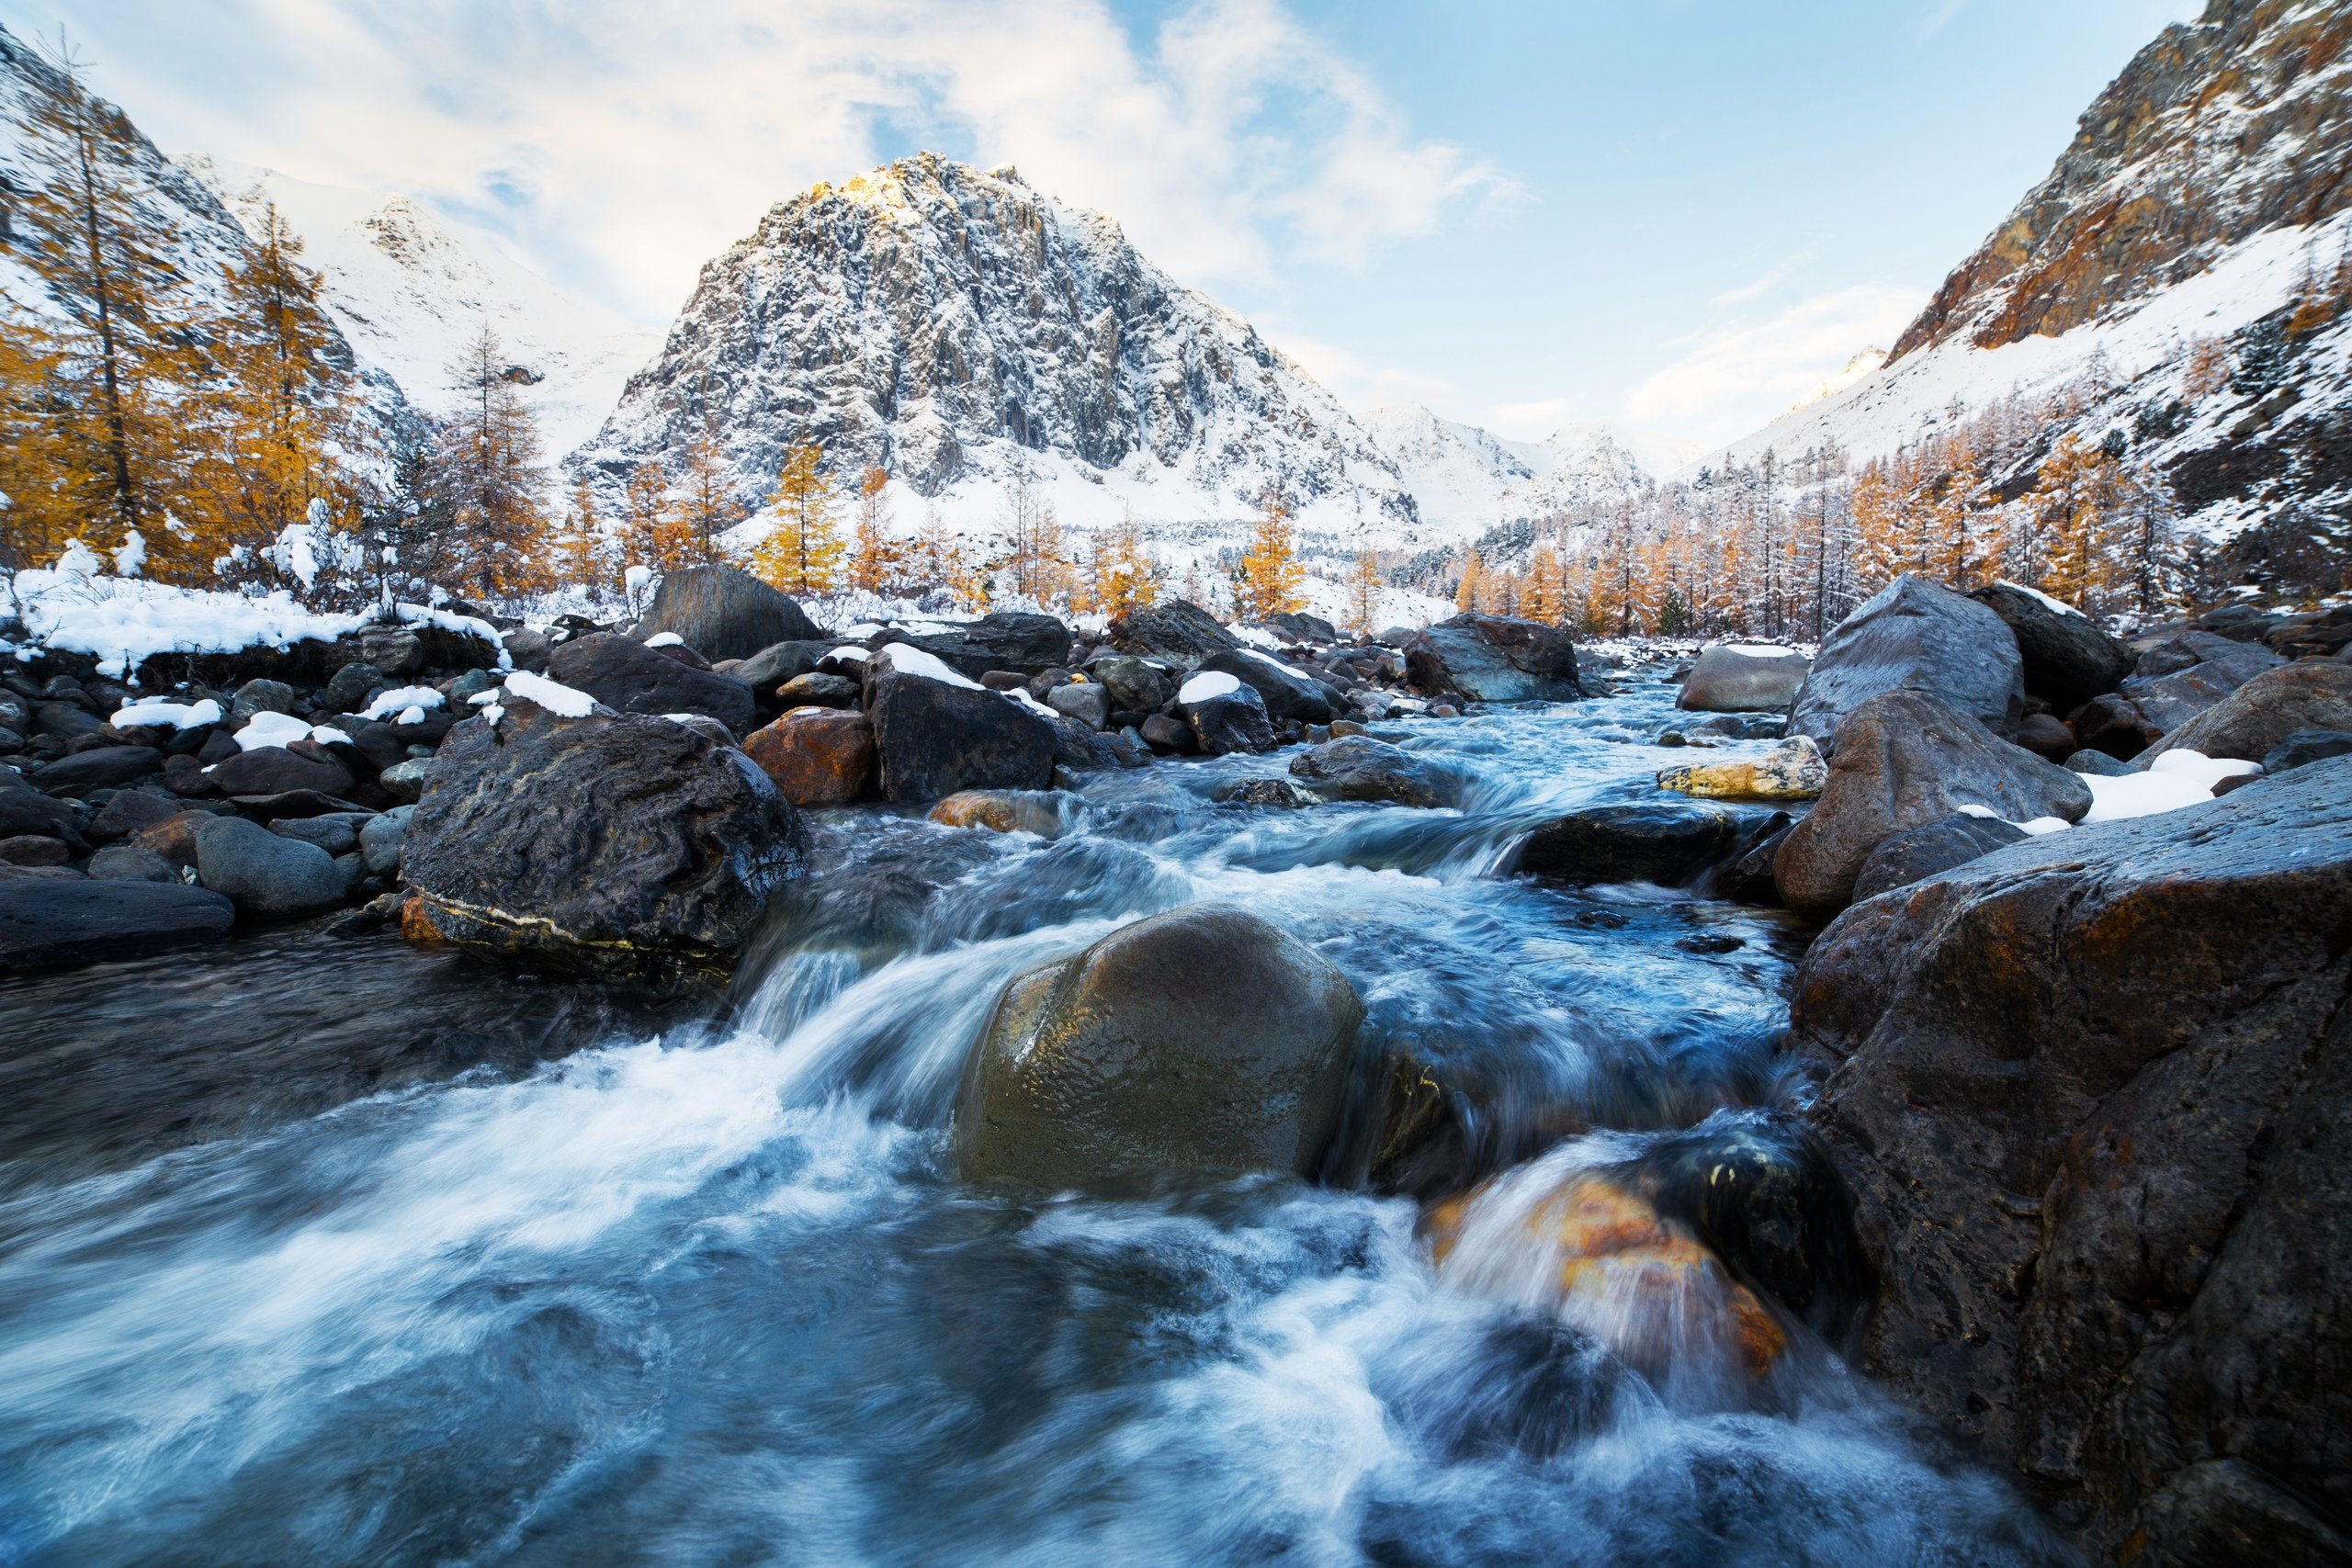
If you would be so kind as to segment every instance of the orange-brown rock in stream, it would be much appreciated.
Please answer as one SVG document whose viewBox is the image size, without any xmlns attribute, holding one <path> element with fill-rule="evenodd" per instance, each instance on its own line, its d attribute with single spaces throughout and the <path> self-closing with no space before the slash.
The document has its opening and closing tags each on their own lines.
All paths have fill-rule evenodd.
<svg viewBox="0 0 2352 1568">
<path fill-rule="evenodd" d="M 874 782 L 876 751 L 870 721 L 863 712 L 812 706 L 796 708 L 745 739 L 743 749 L 794 806 L 801 807 L 846 804 L 868 794 Z"/>
<path fill-rule="evenodd" d="M 1563 1317 L 1596 1334 L 1629 1362 L 1646 1371 L 1659 1370 L 1692 1338 L 1685 1330 L 1693 1321 L 1712 1326 L 1750 1377 L 1763 1377 L 1786 1348 L 1786 1334 L 1755 1293 L 1733 1280 L 1714 1256 L 1641 1198 L 1596 1175 L 1579 1173 L 1528 1212 L 1521 1224 L 1529 1244 L 1556 1253 L 1558 1308 Z M 1433 1204 L 1425 1213 L 1420 1229 L 1441 1272 L 1468 1272 L 1460 1244 L 1490 1187 Z"/>
</svg>

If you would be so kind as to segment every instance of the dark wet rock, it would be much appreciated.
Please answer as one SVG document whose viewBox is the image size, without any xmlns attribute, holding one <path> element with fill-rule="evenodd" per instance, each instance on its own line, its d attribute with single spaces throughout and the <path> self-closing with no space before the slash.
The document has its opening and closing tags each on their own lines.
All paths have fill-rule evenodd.
<svg viewBox="0 0 2352 1568">
<path fill-rule="evenodd" d="M 1423 629 L 1406 645 L 1407 678 L 1415 690 L 1431 697 L 1454 693 L 1476 702 L 1569 701 L 1586 694 L 1578 681 L 1576 649 L 1572 637 L 1560 628 L 1538 622 L 1464 613 Z"/>
<path fill-rule="evenodd" d="M 820 640 L 824 635 L 794 599 L 739 569 L 704 564 L 682 568 L 667 573 L 658 584 L 652 601 L 634 630 L 639 638 L 671 632 L 709 660 L 750 659 L 779 642 Z"/>
<path fill-rule="evenodd" d="M 1984 604 L 1907 573 L 1849 615 L 1822 643 L 1792 706 L 1787 731 L 1810 736 L 1834 756 L 1844 719 L 1871 699 L 1894 692 L 1919 693 L 1940 701 L 2001 737 L 2014 734 L 2025 709 L 2022 665 L 2016 639 L 2003 618 Z"/>
<path fill-rule="evenodd" d="M 944 826 L 979 829 L 1001 833 L 1023 832 L 1048 839 L 1058 839 L 1079 821 L 1079 796 L 1061 790 L 970 790 L 950 795 L 933 807 L 928 818 Z"/>
<path fill-rule="evenodd" d="M 1307 673 L 1256 650 L 1239 647 L 1211 655 L 1200 664 L 1203 671 L 1231 674 L 1256 691 L 1272 721 L 1327 724 L 1334 715 L 1331 694 Z"/>
<path fill-rule="evenodd" d="M 413 628 L 405 626 L 372 625 L 365 626 L 356 634 L 364 660 L 390 677 L 414 673 L 425 665 L 425 650 L 423 639 Z"/>
<path fill-rule="evenodd" d="M 848 677 L 810 671 L 781 683 L 776 689 L 775 698 L 785 710 L 804 706 L 818 706 L 832 708 L 852 708 L 857 706 L 862 695 L 862 682 Z"/>
<path fill-rule="evenodd" d="M 1233 687 L 1188 701 L 1180 700 L 1177 712 L 1190 727 L 1199 750 L 1212 755 L 1271 750 L 1277 743 L 1275 731 L 1262 702 L 1254 688 L 1237 680 Z"/>
<path fill-rule="evenodd" d="M 2059 607 L 2038 594 L 2008 582 L 1997 582 L 1973 590 L 1968 596 L 1993 610 L 2012 630 L 2021 660 L 2025 690 L 2064 713 L 2115 687 L 2132 671 L 2136 657 L 2131 649 L 2086 615 Z"/>
<path fill-rule="evenodd" d="M 385 768 L 378 778 L 378 784 L 397 802 L 413 803 L 419 799 L 425 785 L 436 770 L 437 763 L 435 758 L 413 758 Z"/>
<path fill-rule="evenodd" d="M 362 711 L 375 694 L 390 685 L 383 671 L 365 660 L 355 660 L 338 669 L 321 694 L 322 703 L 329 711 L 344 714 L 356 714 Z"/>
<path fill-rule="evenodd" d="M 815 672 L 818 662 L 825 657 L 832 645 L 824 639 L 777 641 L 740 662 L 728 672 L 750 685 L 757 692 L 765 692 Z M 784 698 L 787 706 L 792 705 L 792 698 Z"/>
<path fill-rule="evenodd" d="M 1682 684 L 1676 705 L 1682 709 L 1724 714 L 1785 712 L 1805 679 L 1810 662 L 1794 649 L 1750 648 L 1747 645 L 1719 644 L 1702 650 Z"/>
<path fill-rule="evenodd" d="M 60 839 L 77 850 L 84 846 L 74 808 L 59 799 L 24 784 L 0 784 L 0 837 L 12 837 L 23 834 L 40 834 Z"/>
<path fill-rule="evenodd" d="M 38 834 L 27 834 L 0 838 L 0 864 L 26 866 L 57 866 L 65 864 L 71 857 L 67 845 L 60 839 Z"/>
<path fill-rule="evenodd" d="M 710 671 L 713 667 L 711 661 L 690 645 L 681 640 L 671 640 L 674 634 L 655 634 L 651 638 L 639 639 L 657 653 L 699 671 Z M 741 679 L 732 667 L 737 661 L 730 661 L 729 676 Z"/>
<path fill-rule="evenodd" d="M 243 818 L 218 817 L 198 825 L 194 832 L 197 869 L 201 886 L 232 899 L 241 914 L 279 919 L 308 913 L 340 903 L 347 892 L 345 878 L 329 853 L 318 846 L 277 835 Z"/>
<path fill-rule="evenodd" d="M 823 707 L 797 707 L 744 739 L 743 750 L 768 776 L 786 800 L 796 807 L 808 807 L 845 804 L 867 795 L 875 788 L 876 753 L 873 728 L 865 713 Z"/>
<path fill-rule="evenodd" d="M 867 714 L 872 723 L 882 794 L 893 802 L 925 802 L 972 788 L 1043 789 L 1050 781 L 1057 737 L 1052 723 L 1013 698 L 925 672 L 925 660 L 897 658 L 887 648 L 869 660 L 865 688 Z"/>
<path fill-rule="evenodd" d="M 367 873 L 378 876 L 390 876 L 399 870 L 403 851 L 407 824 L 414 811 L 413 806 L 401 806 L 369 818 L 358 828 L 357 843 Z"/>
<path fill-rule="evenodd" d="M 554 645 L 544 631 L 526 627 L 503 633 L 501 639 L 502 647 L 514 669 L 532 672 L 544 672 Z"/>
<path fill-rule="evenodd" d="M 1189 725 L 1169 714 L 1153 714 L 1145 718 L 1137 731 L 1143 741 L 1155 751 L 1174 754 L 1188 754 L 1198 750 L 1198 743 Z"/>
<path fill-rule="evenodd" d="M 1842 1338 L 1875 1290 L 1869 1258 L 1852 1223 L 1852 1198 L 1819 1134 L 1796 1115 L 1774 1111 L 1721 1112 L 1694 1128 L 1664 1136 L 1633 1161 L 1623 1175 L 1623 1182 L 1665 1215 L 1684 1224 L 1745 1282 L 1765 1292 L 1835 1342 Z"/>
<path fill-rule="evenodd" d="M 2148 745 L 2214 705 L 2261 673 L 2284 662 L 2267 649 L 2203 632 L 2190 631 L 2175 635 L 2143 650 L 2135 670 L 2113 695 L 2091 705 L 2103 728 L 2115 733 L 2095 737 L 2079 723 L 2076 727 L 2086 744 L 2129 758 L 2137 751 L 2121 750 L 2133 733 L 2146 734 Z"/>
<path fill-rule="evenodd" d="M 191 809 L 183 811 L 163 821 L 137 830 L 125 841 L 130 846 L 158 853 L 175 868 L 193 868 L 197 863 L 196 829 L 214 818 L 214 812 Z"/>
<path fill-rule="evenodd" d="M 1681 886 L 1736 858 L 1760 826 L 1781 815 L 1760 809 L 1696 803 L 1686 804 L 1611 805 L 1582 807 L 1530 834 L 1511 862 L 1511 871 L 1576 885 L 1647 883 L 1668 886 Z"/>
<path fill-rule="evenodd" d="M 548 678 L 588 694 L 616 712 L 654 716 L 680 712 L 702 714 L 718 720 L 733 734 L 747 734 L 755 720 L 755 703 L 751 687 L 739 679 L 691 668 L 630 638 L 610 634 L 594 634 L 563 643 L 550 654 Z"/>
<path fill-rule="evenodd" d="M 96 851 L 86 865 L 86 875 L 96 879 L 118 879 L 177 883 L 182 880 L 178 869 L 157 852 L 127 844 L 112 844 Z"/>
<path fill-rule="evenodd" d="M 1856 903 L 1964 863 L 2028 836 L 2021 828 L 2002 819 L 1957 813 L 1940 819 L 1894 834 L 1878 845 L 1864 862 L 1856 878 L 1852 897 Z"/>
<path fill-rule="evenodd" d="M 1182 599 L 1164 599 L 1111 622 L 1105 640 L 1120 653 L 1151 658 L 1182 671 L 1193 671 L 1210 656 L 1238 647 L 1239 643 L 1210 612 Z"/>
<path fill-rule="evenodd" d="M 1299 755 L 1289 764 L 1292 774 L 1306 780 L 1324 797 L 1353 801 L 1385 802 L 1418 807 L 1434 807 L 1454 805 L 1461 788 L 1457 775 L 1396 745 L 1366 736 L 1354 736 L 1329 741 Z"/>
<path fill-rule="evenodd" d="M 327 750 L 304 740 L 294 747 L 268 746 L 243 750 L 216 765 L 209 777 L 216 789 L 232 796 L 274 795 L 297 790 L 313 790 L 325 795 L 339 795 L 350 789 L 355 782 L 351 770 Z"/>
<path fill-rule="evenodd" d="M 1865 701 L 1845 718 L 1826 785 L 1812 811 L 1783 840 L 1775 858 L 1775 882 L 1787 907 L 1812 919 L 1826 919 L 1851 901 L 1857 877 L 1873 850 L 1898 832 L 1944 818 L 1973 805 L 2017 823 L 2047 817 L 2077 822 L 2089 808 L 2092 795 L 2081 777 L 1993 736 L 1973 718 L 1933 696 L 1912 691 L 1892 691 Z"/>
<path fill-rule="evenodd" d="M 1858 1222 L 1882 1280 L 1861 1359 L 1894 1391 L 2086 1520 L 2095 1555 L 2201 1539 L 2219 1515 L 2238 1520 L 2223 1534 L 2269 1547 L 2310 1540 L 2310 1520 L 2352 1517 L 2352 758 L 2335 758 L 2260 780 L 2224 800 L 2027 840 L 1849 912 L 1822 933 L 1798 971 L 1793 1018 L 1800 1047 L 1834 1064 L 1814 1113 L 1858 1200 Z"/>
<path fill-rule="evenodd" d="M 1054 760 L 1059 768 L 1073 773 L 1122 766 L 1124 761 L 1112 739 L 1081 718 L 1055 713 L 1048 719 L 1055 734 Z"/>
<path fill-rule="evenodd" d="M 102 746 L 76 752 L 45 765 L 34 777 L 34 782 L 41 791 L 55 795 L 77 795 L 95 789 L 121 786 L 160 773 L 164 757 L 156 749 L 141 746 Z"/>
<path fill-rule="evenodd" d="M 307 789 L 264 795 L 241 795 L 232 798 L 237 811 L 253 820 L 266 822 L 277 818 L 300 818 L 340 813 L 364 818 L 374 808 L 346 799 Z"/>
<path fill-rule="evenodd" d="M 1332 623 L 1321 617 L 1304 612 L 1282 612 L 1267 617 L 1263 624 L 1295 644 L 1333 644 L 1340 639 L 1339 630 Z"/>
<path fill-rule="evenodd" d="M 2094 698 L 2071 716 L 2070 727 L 2083 748 L 2120 761 L 2135 757 L 2162 738 L 2163 730 L 2130 698 L 2120 694 L 2109 694 Z"/>
<path fill-rule="evenodd" d="M 229 931 L 236 915 L 231 901 L 219 894 L 173 882 L 66 877 L 0 880 L 0 971 L 58 967 L 138 957 L 220 938 Z"/>
<path fill-rule="evenodd" d="M 1158 711 L 1172 697 L 1177 687 L 1166 671 L 1140 658 L 1130 655 L 1114 655 L 1090 661 L 1086 672 L 1109 693 L 1116 709 L 1148 714 Z"/>
<path fill-rule="evenodd" d="M 1277 776 L 1260 776 L 1233 781 L 1215 791 L 1214 799 L 1222 804 L 1295 809 L 1322 805 L 1320 797 L 1287 778 Z"/>
<path fill-rule="evenodd" d="M 1057 713 L 1084 724 L 1089 729 L 1101 730 L 1107 723 L 1110 712 L 1110 697 L 1103 686 L 1091 682 L 1057 687 L 1046 694 L 1046 704 Z"/>
<path fill-rule="evenodd" d="M 240 729 L 257 714 L 266 712 L 295 715 L 300 706 L 300 695 L 294 686 L 284 681 L 257 677 L 237 686 L 229 706 L 229 728 Z"/>
<path fill-rule="evenodd" d="M 776 887 L 806 863 L 807 835 L 798 815 L 745 754 L 677 724 L 650 716 L 597 713 L 573 719 L 520 702 L 496 726 L 480 718 L 453 730 L 405 833 L 402 873 L 413 893 L 402 928 L 417 940 L 442 940 L 598 975 L 630 975 L 660 980 L 723 970 L 757 924 Z"/>
<path fill-rule="evenodd" d="M 2052 761 L 2061 761 L 2079 749 L 2075 735 L 2064 722 L 2048 714 L 2028 715 L 2020 723 L 2013 740 L 2018 746 Z"/>
<path fill-rule="evenodd" d="M 2278 745 L 2260 759 L 2265 773 L 2275 774 L 2331 757 L 2352 754 L 2352 731 L 2335 730 L 2304 730 L 2291 733 Z"/>
<path fill-rule="evenodd" d="M 2259 760 L 2285 743 L 2289 736 L 2300 730 L 2352 730 L 2352 666 L 2330 660 L 2307 660 L 2268 669 L 2166 735 L 2152 749 L 2151 756 L 2176 750 L 2191 750 L 2211 758 Z"/>
<path fill-rule="evenodd" d="M 899 641 L 929 652 L 968 678 L 976 680 L 989 671 L 1017 671 L 1027 677 L 1065 662 L 1070 649 L 1071 635 L 1066 625 L 1052 615 L 1030 612 L 999 611 L 959 625 L 920 633 L 891 630 L 877 635 L 871 645 L 876 649 Z"/>
<path fill-rule="evenodd" d="M 310 817 L 274 818 L 266 822 L 268 830 L 280 836 L 315 845 L 334 858 L 351 853 L 358 849 L 361 827 L 375 814 L 326 813 Z"/>
<path fill-rule="evenodd" d="M 1336 1123 L 1363 1005 L 1343 975 L 1309 946 L 1260 918 L 1230 906 L 1197 905 L 1125 926 L 1074 957 L 1023 976 L 1008 988 L 966 1073 L 954 1118 L 957 1170 L 967 1180 L 1013 1180 L 1048 1189 L 1115 1190 L 1173 1175 L 1219 1178 L 1262 1170 L 1314 1174 Z"/>
</svg>

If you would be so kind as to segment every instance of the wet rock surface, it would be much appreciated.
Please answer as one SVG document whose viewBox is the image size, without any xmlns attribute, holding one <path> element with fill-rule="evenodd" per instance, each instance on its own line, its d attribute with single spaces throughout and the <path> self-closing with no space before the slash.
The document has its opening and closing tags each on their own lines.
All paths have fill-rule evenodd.
<svg viewBox="0 0 2352 1568">
<path fill-rule="evenodd" d="M 2352 1330 L 2332 1306 L 2352 1290 L 2352 1243 L 2333 1218 L 2346 1201 L 2352 1050 L 2344 1002 L 2352 967 L 2352 760 L 2335 758 L 2264 780 L 2211 804 L 2019 843 L 1854 908 L 1825 932 L 1799 970 L 1794 1022 L 1801 1044 L 1834 1064 L 1815 1115 L 1856 1195 L 1882 1286 L 1864 1344 L 1870 1366 L 1907 1399 L 2041 1487 L 2094 1543 L 2128 1551 L 2135 1540 L 2193 1561 L 2198 1541 L 2226 1540 L 2297 1562 L 2352 1508 L 2342 1453 L 2352 1441 Z"/>
<path fill-rule="evenodd" d="M 1846 717 L 1872 698 L 1893 692 L 1913 692 L 1934 697 L 2001 736 L 2013 735 L 2023 715 L 2023 667 L 2016 638 L 2004 620 L 1986 605 L 1907 573 L 1852 613 L 1822 642 L 1791 710 L 1788 733 L 1808 735 L 1834 758 Z"/>
<path fill-rule="evenodd" d="M 658 979 L 723 970 L 752 931 L 778 885 L 802 868 L 808 844 L 798 815 L 745 755 L 666 719 L 607 713 L 569 719 L 526 702 L 514 704 L 498 724 L 476 718 L 454 730 L 403 836 L 411 934 L 562 966 Z"/>
<path fill-rule="evenodd" d="M 1582 696 L 1574 640 L 1566 630 L 1538 622 L 1464 613 L 1425 628 L 1408 642 L 1405 650 L 1408 679 L 1416 690 L 1435 697 L 1455 693 L 1468 700 L 1491 702 L 1567 701 Z"/>
</svg>

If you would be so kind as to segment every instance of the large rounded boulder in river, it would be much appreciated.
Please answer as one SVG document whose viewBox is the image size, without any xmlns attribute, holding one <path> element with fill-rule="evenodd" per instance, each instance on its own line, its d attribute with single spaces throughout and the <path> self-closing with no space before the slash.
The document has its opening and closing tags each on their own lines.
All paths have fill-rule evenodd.
<svg viewBox="0 0 2352 1568">
<path fill-rule="evenodd" d="M 1775 645 L 1717 644 L 1702 650 L 1679 693 L 1676 705 L 1686 710 L 1720 713 L 1781 712 L 1787 709 L 1806 678 L 1810 661 L 1795 650 Z"/>
<path fill-rule="evenodd" d="M 1045 789 L 1051 782 L 1057 732 L 1046 713 L 1007 694 L 987 689 L 927 650 L 894 642 L 875 654 L 865 664 L 864 687 L 884 796 L 894 803 L 929 802 L 969 789 Z"/>
<path fill-rule="evenodd" d="M 689 974 L 723 972 L 757 925 L 777 886 L 806 863 L 806 830 L 797 812 L 743 752 L 667 718 L 596 710 L 579 694 L 540 685 L 562 713 L 523 699 L 452 729 L 403 835 L 402 871 L 412 891 L 403 919 L 409 933 L 587 972 L 667 980 Z"/>
<path fill-rule="evenodd" d="M 1881 1284 L 1861 1351 L 1868 1369 L 1995 1461 L 2014 1465 L 2088 1536 L 2095 1556 L 2176 1562 L 2341 1562 L 2352 1485 L 2352 757 L 2314 762 L 2199 806 L 2030 839 L 1854 908 L 1821 935 L 1797 974 L 1793 1021 L 1800 1046 L 1835 1064 L 1814 1112 L 1858 1201 L 1860 1226 Z"/>
<path fill-rule="evenodd" d="M 2136 658 L 2131 649 L 2079 610 L 2033 590 L 2003 581 L 1971 591 L 1969 597 L 1993 610 L 2009 626 L 2018 648 L 2025 690 L 2064 713 L 2115 687 L 2132 669 Z"/>
<path fill-rule="evenodd" d="M 1898 833 L 1965 811 L 1984 811 L 2018 824 L 2044 818 L 2078 822 L 2091 807 L 2092 794 L 2080 776 L 1995 737 L 1974 719 L 1932 696 L 1913 691 L 1893 691 L 1865 701 L 1845 719 L 1825 787 L 1813 810 L 1786 835 L 1775 854 L 1772 875 L 1782 899 L 1793 911 L 1825 920 L 1851 902 L 1860 872 L 1877 847 Z"/>
<path fill-rule="evenodd" d="M 599 633 L 575 638 L 554 649 L 547 671 L 553 681 L 588 694 L 615 712 L 657 716 L 688 712 L 715 718 L 735 735 L 748 734 L 756 721 L 756 702 L 751 687 L 739 679 L 688 664 L 628 637 Z"/>
<path fill-rule="evenodd" d="M 675 569 L 662 578 L 636 631 L 640 638 L 672 633 L 711 660 L 748 660 L 778 643 L 817 640 L 825 636 L 795 600 L 741 570 L 717 564 Z"/>
<path fill-rule="evenodd" d="M 1415 689 L 1433 697 L 1453 694 L 1484 702 L 1567 701 L 1581 697 L 1575 645 L 1568 632 L 1536 621 L 1464 613 L 1421 629 L 1405 646 L 1408 678 Z"/>
<path fill-rule="evenodd" d="M 2017 638 L 1995 610 L 1928 580 L 1905 574 L 1848 615 L 1823 642 L 1794 700 L 1786 733 L 1808 735 L 1834 754 L 1845 718 L 1871 699 L 1891 692 L 1916 692 L 1936 698 L 2004 738 L 2015 734 L 2024 712 L 2023 667 Z"/>
<path fill-rule="evenodd" d="M 2259 761 L 2285 744 L 2290 736 L 2303 731 L 2342 731 L 2352 728 L 2352 665 L 2331 660 L 2301 660 L 2265 671 L 2169 733 L 2154 749 L 2154 754 L 2190 749 L 2209 757 Z"/>
<path fill-rule="evenodd" d="M 1338 1121 L 1363 1005 L 1346 977 L 1311 947 L 1257 916 L 1229 906 L 1198 905 L 1122 927 L 1076 956 L 1020 977 L 1008 988 L 965 1075 L 955 1114 L 956 1163 L 966 1179 L 1018 1181 L 1049 1189 L 1123 1190 L 1170 1173 L 1221 1178 L 1261 1170 L 1312 1175 Z"/>
</svg>

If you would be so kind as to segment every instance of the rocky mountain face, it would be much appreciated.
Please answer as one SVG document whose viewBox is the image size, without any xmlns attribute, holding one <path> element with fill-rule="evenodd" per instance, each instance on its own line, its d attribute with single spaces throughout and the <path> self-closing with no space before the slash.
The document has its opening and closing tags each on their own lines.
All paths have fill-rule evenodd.
<svg viewBox="0 0 2352 1568">
<path fill-rule="evenodd" d="M 364 359 L 393 378 L 413 405 L 435 415 L 446 412 L 453 397 L 451 367 L 483 323 L 493 329 L 537 417 L 548 454 L 556 458 L 592 434 L 615 405 L 627 377 L 652 356 L 661 336 L 522 267 L 482 242 L 463 240 L 408 197 L 308 183 L 271 170 L 197 155 L 178 160 L 250 232 L 271 203 L 304 244 L 304 261 L 321 274 L 323 306 Z"/>
<path fill-rule="evenodd" d="M 2316 225 L 2352 204 L 2352 75 L 2346 71 L 2352 15 L 2331 0 L 2212 0 L 2198 23 L 2170 26 L 2138 54 L 2081 117 L 2076 135 L 2048 175 L 1949 279 L 1892 348 L 1891 360 L 1958 337 L 1989 349 L 2034 334 L 2055 336 L 2207 269 L 2225 249 L 2270 230 Z"/>
<path fill-rule="evenodd" d="M 1014 467 L 1110 517 L 1125 503 L 1149 519 L 1194 520 L 1246 516 L 1270 481 L 1338 525 L 1353 508 L 1393 525 L 1414 522 L 1414 503 L 1391 462 L 1330 394 L 1235 314 L 1175 283 L 1136 252 L 1111 219 L 1067 208 L 1031 188 L 1009 167 L 988 173 L 925 152 L 776 205 L 750 235 L 707 265 L 658 358 L 630 379 L 608 422 L 571 460 L 571 468 L 613 485 L 648 457 L 677 467 L 706 431 L 722 444 L 738 497 L 749 504 L 768 493 L 788 446 L 819 442 L 837 471 L 879 466 L 922 497 L 968 500 L 999 485 Z"/>
<path fill-rule="evenodd" d="M 2352 537 L 2352 13 L 2332 0 L 2212 0 L 2197 22 L 2166 27 L 2095 101 L 2051 172 L 1943 285 L 1880 367 L 1734 446 L 1736 458 L 1837 446 L 1858 459 L 1887 454 L 1947 429 L 1954 409 L 1977 414 L 2015 397 L 2025 417 L 2117 453 L 2167 478 L 2187 527 L 2217 546 L 2220 568 L 2289 590 L 2340 586 Z M 2006 494 L 2032 483 L 2032 465 L 1994 479 Z"/>
</svg>

